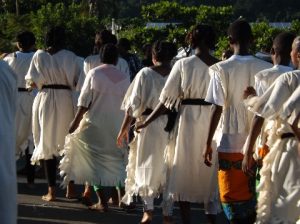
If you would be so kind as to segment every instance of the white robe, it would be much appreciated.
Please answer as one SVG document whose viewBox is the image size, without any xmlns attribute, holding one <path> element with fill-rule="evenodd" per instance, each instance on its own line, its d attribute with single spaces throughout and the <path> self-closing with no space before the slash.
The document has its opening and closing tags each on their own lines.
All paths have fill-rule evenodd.
<svg viewBox="0 0 300 224">
<path fill-rule="evenodd" d="M 78 127 L 75 132 L 67 136 L 64 149 L 64 156 L 60 164 L 60 169 L 61 173 L 64 177 L 64 186 L 68 181 L 73 180 L 77 183 L 83 183 L 88 182 L 92 185 L 114 186 L 120 183 L 123 184 L 126 175 L 125 170 L 127 159 L 127 150 L 118 148 L 116 144 L 117 135 L 122 123 L 124 112 L 120 110 L 121 103 L 130 82 L 128 76 L 118 70 L 115 66 L 105 64 L 90 70 L 86 78 L 78 101 L 78 106 L 89 108 L 83 117 Z"/>
<path fill-rule="evenodd" d="M 185 201 L 203 203 L 208 203 L 218 199 L 217 188 L 217 170 L 215 165 L 216 158 L 213 159 L 213 167 L 209 168 L 204 164 L 202 155 L 206 145 L 206 141 L 208 133 L 209 121 L 211 106 L 189 105 L 180 105 L 181 99 L 196 98 L 204 98 L 206 94 L 209 81 L 209 75 L 208 71 L 209 67 L 196 56 L 190 56 L 176 62 L 161 93 L 159 100 L 168 108 L 172 109 L 173 107 L 178 108 L 178 115 L 175 128 L 171 134 L 171 141 L 168 143 L 166 155 L 169 169 L 167 188 L 168 195 L 175 201 Z"/>
<path fill-rule="evenodd" d="M 84 61 L 83 70 L 80 76 L 77 86 L 77 91 L 80 91 L 82 87 L 86 76 L 90 70 L 102 64 L 99 53 L 98 55 L 92 55 L 87 57 Z M 128 64 L 124 58 L 119 57 L 118 60 L 116 67 L 122 72 L 128 75 L 129 77 L 130 73 Z"/>
<path fill-rule="evenodd" d="M 271 64 L 256 58 L 253 56 L 247 56 L 233 55 L 227 60 L 219 62 L 212 66 L 210 71 L 211 75 L 211 79 L 205 100 L 207 101 L 223 107 L 223 111 L 221 119 L 222 135 L 218 151 L 226 153 L 242 153 L 242 149 L 247 137 L 249 130 L 249 126 L 251 119 L 250 113 L 248 112 L 243 100 L 243 93 L 247 86 L 254 86 L 254 75 L 264 69 L 269 68 L 273 65 Z"/>
<path fill-rule="evenodd" d="M 135 133 L 135 141 L 136 145 L 131 144 L 130 153 L 136 156 L 129 155 L 129 162 L 127 167 L 126 192 L 129 196 L 133 196 L 135 194 L 144 197 L 153 197 L 157 196 L 161 193 L 166 181 L 166 169 L 164 161 L 164 150 L 168 141 L 168 133 L 164 131 L 167 121 L 167 115 L 162 115 L 139 133 Z M 152 69 L 150 68 L 143 68 L 136 76 L 127 93 L 124 99 L 122 109 L 126 111 L 139 122 L 145 120 L 147 116 L 141 114 L 147 109 L 154 109 L 159 102 L 159 95 L 167 79 L 167 76 L 164 77 Z M 131 180 L 133 180 L 131 184 L 127 184 Z"/>
<path fill-rule="evenodd" d="M 24 153 L 25 150 L 28 146 L 30 155 L 33 151 L 32 126 L 31 117 L 32 119 L 32 108 L 34 97 L 33 93 L 30 92 L 18 91 L 16 121 L 17 128 L 16 129 L 16 156 L 19 157 L 20 153 Z M 26 88 L 25 76 L 29 68 L 34 53 L 32 52 L 28 53 L 17 52 L 7 55 L 3 60 L 6 61 L 15 73 L 18 79 L 17 84 L 18 88 Z"/>
<path fill-rule="evenodd" d="M 281 223 L 288 224 L 296 223 L 300 215 L 300 160 L 297 149 L 298 143 L 295 137 L 281 139 L 281 134 L 293 132 L 292 131 L 286 119 L 288 112 L 286 108 L 291 108 L 292 104 L 283 106 L 295 90 L 300 84 L 300 70 L 286 73 L 280 76 L 266 92 L 258 100 L 252 109 L 266 119 L 274 119 L 276 122 L 273 127 L 272 131 L 267 144 L 271 147 L 269 152 L 263 161 L 263 166 L 260 172 L 261 177 L 260 184 L 258 188 L 259 195 L 257 209 L 257 223 L 273 223 L 277 224 Z"/>
<path fill-rule="evenodd" d="M 39 49 L 34 55 L 28 72 L 25 78 L 29 84 L 34 82 L 39 90 L 39 91 L 34 100 L 33 109 L 33 116 L 32 120 L 33 134 L 35 148 L 31 160 L 32 164 L 39 163 L 39 160 L 46 160 L 51 159 L 55 156 L 59 156 L 59 151 L 63 149 L 65 137 L 67 134 L 70 123 L 74 117 L 74 107 L 72 97 L 72 91 L 64 89 L 56 89 L 42 88 L 43 85 L 57 84 L 69 86 L 74 91 L 79 76 L 81 72 L 77 57 L 75 54 L 67 50 L 61 50 L 53 55 L 51 55 L 47 52 Z"/>
<path fill-rule="evenodd" d="M 0 112 L 1 125 L 0 130 L 0 178 L 1 182 L 0 199 L 0 217 L 1 223 L 6 224 L 13 224 L 17 223 L 17 184 L 16 175 L 15 150 L 16 139 L 15 138 L 15 115 L 16 111 L 17 89 L 17 78 L 13 71 L 9 67 L 6 62 L 0 60 L 0 105 L 1 103 Z"/>
</svg>

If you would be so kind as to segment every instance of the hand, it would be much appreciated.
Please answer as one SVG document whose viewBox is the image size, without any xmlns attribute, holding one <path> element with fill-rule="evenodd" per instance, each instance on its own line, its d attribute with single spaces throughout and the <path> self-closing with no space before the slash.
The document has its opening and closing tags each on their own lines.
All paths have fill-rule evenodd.
<svg viewBox="0 0 300 224">
<path fill-rule="evenodd" d="M 251 169 L 255 163 L 255 161 L 252 155 L 245 155 L 242 162 L 242 169 L 245 174 L 249 176 L 254 176 L 255 174 L 253 170 Z"/>
<path fill-rule="evenodd" d="M 213 151 L 210 145 L 207 145 L 206 149 L 203 155 L 204 163 L 209 167 L 213 166 L 212 165 L 212 161 L 211 163 L 212 159 L 212 155 Z"/>
<path fill-rule="evenodd" d="M 247 99 L 250 95 L 256 96 L 257 95 L 256 91 L 252 86 L 248 86 L 244 91 L 243 95 L 243 99 Z"/>
<path fill-rule="evenodd" d="M 149 125 L 144 122 L 139 122 L 135 124 L 135 129 L 134 130 L 138 133 L 140 133 L 140 129 L 144 129 L 143 128 L 147 127 L 147 125 Z"/>
<path fill-rule="evenodd" d="M 127 145 L 129 141 L 129 139 L 128 130 L 120 130 L 120 131 L 117 138 L 117 145 L 119 148 L 123 148 L 124 146 L 124 141 Z"/>
</svg>

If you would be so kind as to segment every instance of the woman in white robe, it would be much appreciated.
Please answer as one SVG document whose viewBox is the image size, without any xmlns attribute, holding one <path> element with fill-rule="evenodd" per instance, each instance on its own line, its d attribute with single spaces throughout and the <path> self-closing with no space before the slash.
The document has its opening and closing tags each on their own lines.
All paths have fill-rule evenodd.
<svg viewBox="0 0 300 224">
<path fill-rule="evenodd" d="M 142 197 L 144 204 L 144 216 L 141 223 L 145 223 L 152 220 L 154 207 L 153 201 L 155 197 L 159 196 L 166 182 L 166 168 L 164 160 L 164 150 L 168 141 L 168 133 L 164 129 L 167 123 L 167 114 L 161 116 L 147 127 L 140 132 L 135 134 L 135 140 L 131 143 L 129 161 L 127 168 L 127 176 L 125 188 L 126 194 L 125 199 L 131 199 L 133 195 L 138 195 Z M 173 44 L 166 42 L 159 41 L 154 44 L 152 52 L 154 64 L 152 67 L 143 68 L 136 76 L 133 82 L 129 88 L 124 99 L 122 107 L 126 112 L 120 132 L 117 141 L 119 147 L 122 147 L 124 140 L 128 143 L 130 125 L 135 118 L 137 122 L 143 122 L 159 102 L 159 96 L 171 69 L 171 60 L 176 54 L 177 50 Z M 131 200 L 124 202 L 130 204 Z"/>
<path fill-rule="evenodd" d="M 129 85 L 129 76 L 119 71 L 115 66 L 117 60 L 118 54 L 116 47 L 112 44 L 108 44 L 103 47 L 101 55 L 102 60 L 104 64 L 91 70 L 86 77 L 78 102 L 78 110 L 75 117 L 70 126 L 69 134 L 66 139 L 64 156 L 60 164 L 61 175 L 64 175 L 64 184 L 68 184 L 68 181 L 73 180 L 78 183 L 83 183 L 87 181 L 91 184 L 96 185 L 95 190 L 98 197 L 98 203 L 90 207 L 92 210 L 107 211 L 107 199 L 98 185 L 110 187 L 123 184 L 125 180 L 125 169 L 127 157 L 127 152 L 125 148 L 119 150 L 115 142 L 124 114 L 120 109 L 123 98 Z"/>
<path fill-rule="evenodd" d="M 56 159 L 59 155 L 59 151 L 63 149 L 65 137 L 68 132 L 68 128 L 74 116 L 74 109 L 71 90 L 74 90 L 80 73 L 80 66 L 76 55 L 68 50 L 64 50 L 64 38 L 65 32 L 63 28 L 59 27 L 54 27 L 47 33 L 46 40 L 47 50 L 38 50 L 34 55 L 28 72 L 25 78 L 29 86 L 36 86 L 39 91 L 34 100 L 32 124 L 33 126 L 33 136 L 35 148 L 31 160 L 33 164 L 39 164 L 42 159 L 44 162 L 46 175 L 48 182 L 48 194 L 42 197 L 43 200 L 50 201 L 55 200 L 56 170 Z"/>
<path fill-rule="evenodd" d="M 174 135 L 168 144 L 169 169 L 168 182 L 166 188 L 169 197 L 175 201 L 179 201 L 182 217 L 184 223 L 190 223 L 190 202 L 200 203 L 204 203 L 207 216 L 212 224 L 215 222 L 216 215 L 219 210 L 216 170 L 215 157 L 213 161 L 213 168 L 206 167 L 202 160 L 202 151 L 206 146 L 206 140 L 209 124 L 210 104 L 204 101 L 210 79 L 209 74 L 209 66 L 218 61 L 209 54 L 209 49 L 213 49 L 215 37 L 211 27 L 206 25 L 198 25 L 192 30 L 191 41 L 192 46 L 196 51 L 196 55 L 185 58 L 176 62 L 160 95 L 159 103 L 153 112 L 137 129 L 145 127 L 162 113 L 166 108 L 178 110 L 178 115 L 172 135 Z"/>
<path fill-rule="evenodd" d="M 1 182 L 0 201 L 0 217 L 1 223 L 10 224 L 17 224 L 17 183 L 16 174 L 15 151 L 16 138 L 15 135 L 15 117 L 16 111 L 17 89 L 17 77 L 7 64 L 6 62 L 0 60 L 0 105 L 1 103 L 0 112 L 1 123 L 0 134 L 0 160 L 1 158 L 0 167 L 0 178 Z"/>
<path fill-rule="evenodd" d="M 34 182 L 35 166 L 31 164 L 30 160 L 32 155 L 34 146 L 33 147 L 32 128 L 32 107 L 34 98 L 34 94 L 30 91 L 32 90 L 26 88 L 25 76 L 29 68 L 32 58 L 34 54 L 33 50 L 35 45 L 35 37 L 33 33 L 28 31 L 25 31 L 18 34 L 16 38 L 17 40 L 17 46 L 19 50 L 13 53 L 7 55 L 3 60 L 6 61 L 18 77 L 18 84 L 17 82 L 18 89 L 16 123 L 16 158 L 18 159 L 20 155 L 25 155 L 26 162 L 25 166 L 28 186 L 33 186 Z"/>
<path fill-rule="evenodd" d="M 292 106 L 292 102 L 295 97 L 295 94 L 290 101 L 288 99 L 298 87 L 299 90 L 300 80 L 300 70 L 296 70 L 281 75 L 265 93 L 257 101 L 251 108 L 262 117 L 268 120 L 272 119 L 275 120 L 271 134 L 267 143 L 270 147 L 270 151 L 263 161 L 263 166 L 260 172 L 261 178 L 258 190 L 259 194 L 257 208 L 257 223 L 261 224 L 268 223 L 286 223 L 284 224 L 294 223 L 298 220 L 300 213 L 299 203 L 300 193 L 300 160 L 298 154 L 298 142 L 291 127 L 288 123 L 287 118 L 293 113 Z M 297 37 L 294 41 L 291 54 L 293 64 L 300 69 L 300 55 L 299 49 L 300 43 L 300 37 Z M 295 107 L 295 111 L 299 110 Z M 283 104 L 287 101 L 287 104 Z"/>
</svg>

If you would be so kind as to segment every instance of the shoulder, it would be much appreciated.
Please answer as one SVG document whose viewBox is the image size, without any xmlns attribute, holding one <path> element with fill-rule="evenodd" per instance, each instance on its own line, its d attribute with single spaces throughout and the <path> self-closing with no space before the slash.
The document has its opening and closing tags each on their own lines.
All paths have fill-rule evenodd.
<svg viewBox="0 0 300 224">
<path fill-rule="evenodd" d="M 128 65 L 127 61 L 123 58 L 121 57 L 119 57 L 118 60 L 117 64 L 122 65 Z"/>
<path fill-rule="evenodd" d="M 95 61 L 96 59 L 100 59 L 100 56 L 98 55 L 91 55 L 87 57 L 84 59 L 85 64 L 86 63 L 90 63 L 88 62 Z"/>
</svg>

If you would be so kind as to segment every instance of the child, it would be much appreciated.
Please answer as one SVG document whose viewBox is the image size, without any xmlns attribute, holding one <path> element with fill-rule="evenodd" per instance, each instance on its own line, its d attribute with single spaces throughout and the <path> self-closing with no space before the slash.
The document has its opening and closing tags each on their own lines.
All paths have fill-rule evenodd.
<svg viewBox="0 0 300 224">
<path fill-rule="evenodd" d="M 259 97 L 256 103 L 252 106 L 252 110 L 265 119 L 271 119 L 275 120 L 271 134 L 267 143 L 270 145 L 270 151 L 264 159 L 262 168 L 260 172 L 261 178 L 258 190 L 259 194 L 257 210 L 258 215 L 257 220 L 258 223 L 295 223 L 300 213 L 298 205 L 300 196 L 300 179 L 299 166 L 300 162 L 297 153 L 298 142 L 295 137 L 291 128 L 286 119 L 292 111 L 291 109 L 281 112 L 281 109 L 285 103 L 300 84 L 300 37 L 296 37 L 292 46 L 291 56 L 292 62 L 298 70 L 293 71 L 282 74 L 261 97 Z M 250 157 L 251 151 L 246 151 L 246 155 Z M 298 110 L 296 106 L 294 109 Z"/>
<path fill-rule="evenodd" d="M 150 116 L 141 124 L 137 126 L 137 129 L 144 128 L 152 122 L 168 108 L 178 110 L 178 116 L 175 122 L 175 127 L 172 131 L 167 153 L 169 169 L 168 180 L 166 188 L 167 196 L 174 201 L 179 201 L 183 223 L 187 224 L 190 223 L 190 202 L 204 203 L 205 211 L 210 223 L 216 223 L 216 215 L 219 210 L 218 192 L 217 191 L 216 166 L 211 170 L 201 162 L 202 153 L 201 149 L 204 148 L 209 123 L 207 117 L 210 112 L 211 104 L 207 103 L 204 99 L 209 82 L 209 67 L 218 61 L 208 53 L 214 48 L 215 42 L 215 34 L 211 27 L 207 25 L 199 24 L 193 28 L 190 37 L 191 47 L 195 50 L 196 54 L 192 56 L 178 60 L 175 64 L 160 95 L 159 103 Z"/>
<path fill-rule="evenodd" d="M 135 136 L 137 144 L 135 148 L 130 150 L 136 157 L 130 157 L 128 168 L 131 167 L 136 171 L 127 173 L 127 179 L 133 178 L 135 182 L 130 186 L 125 187 L 130 197 L 134 194 L 141 196 L 144 203 L 144 215 L 141 223 L 150 223 L 153 217 L 154 203 L 153 205 L 154 198 L 160 195 L 161 191 L 165 184 L 166 178 L 164 159 L 164 150 L 168 140 L 168 134 L 164 129 L 167 123 L 167 115 L 163 115 L 150 125 Z M 155 107 L 158 102 L 160 93 L 164 85 L 171 70 L 171 61 L 177 52 L 175 45 L 167 42 L 158 41 L 153 45 L 152 56 L 154 65 L 148 68 L 142 69 L 137 75 L 132 84 L 133 88 L 127 99 L 124 99 L 124 109 L 126 113 L 117 141 L 120 148 L 126 138 L 127 141 L 129 126 L 134 118 L 139 122 L 145 120 Z M 132 150 L 137 150 L 133 153 Z"/>
<path fill-rule="evenodd" d="M 261 70 L 271 67 L 271 64 L 256 58 L 249 53 L 249 48 L 252 41 L 252 33 L 250 25 L 245 20 L 237 20 L 230 25 L 228 32 L 230 45 L 234 52 L 234 55 L 228 59 L 211 66 L 211 78 L 205 101 L 215 104 L 213 109 L 209 127 L 209 132 L 206 144 L 207 146 L 204 156 L 204 162 L 209 166 L 211 165 L 212 151 L 211 143 L 217 126 L 222 114 L 222 135 L 220 143 L 217 149 L 219 161 L 218 181 L 219 183 L 220 197 L 224 211 L 228 220 L 232 223 L 253 223 L 255 220 L 255 207 L 256 203 L 255 194 L 255 181 L 243 173 L 241 168 L 241 164 L 243 157 L 242 148 L 248 133 L 248 113 L 246 108 L 243 103 L 242 93 L 246 87 L 254 84 L 254 75 Z"/>
</svg>

